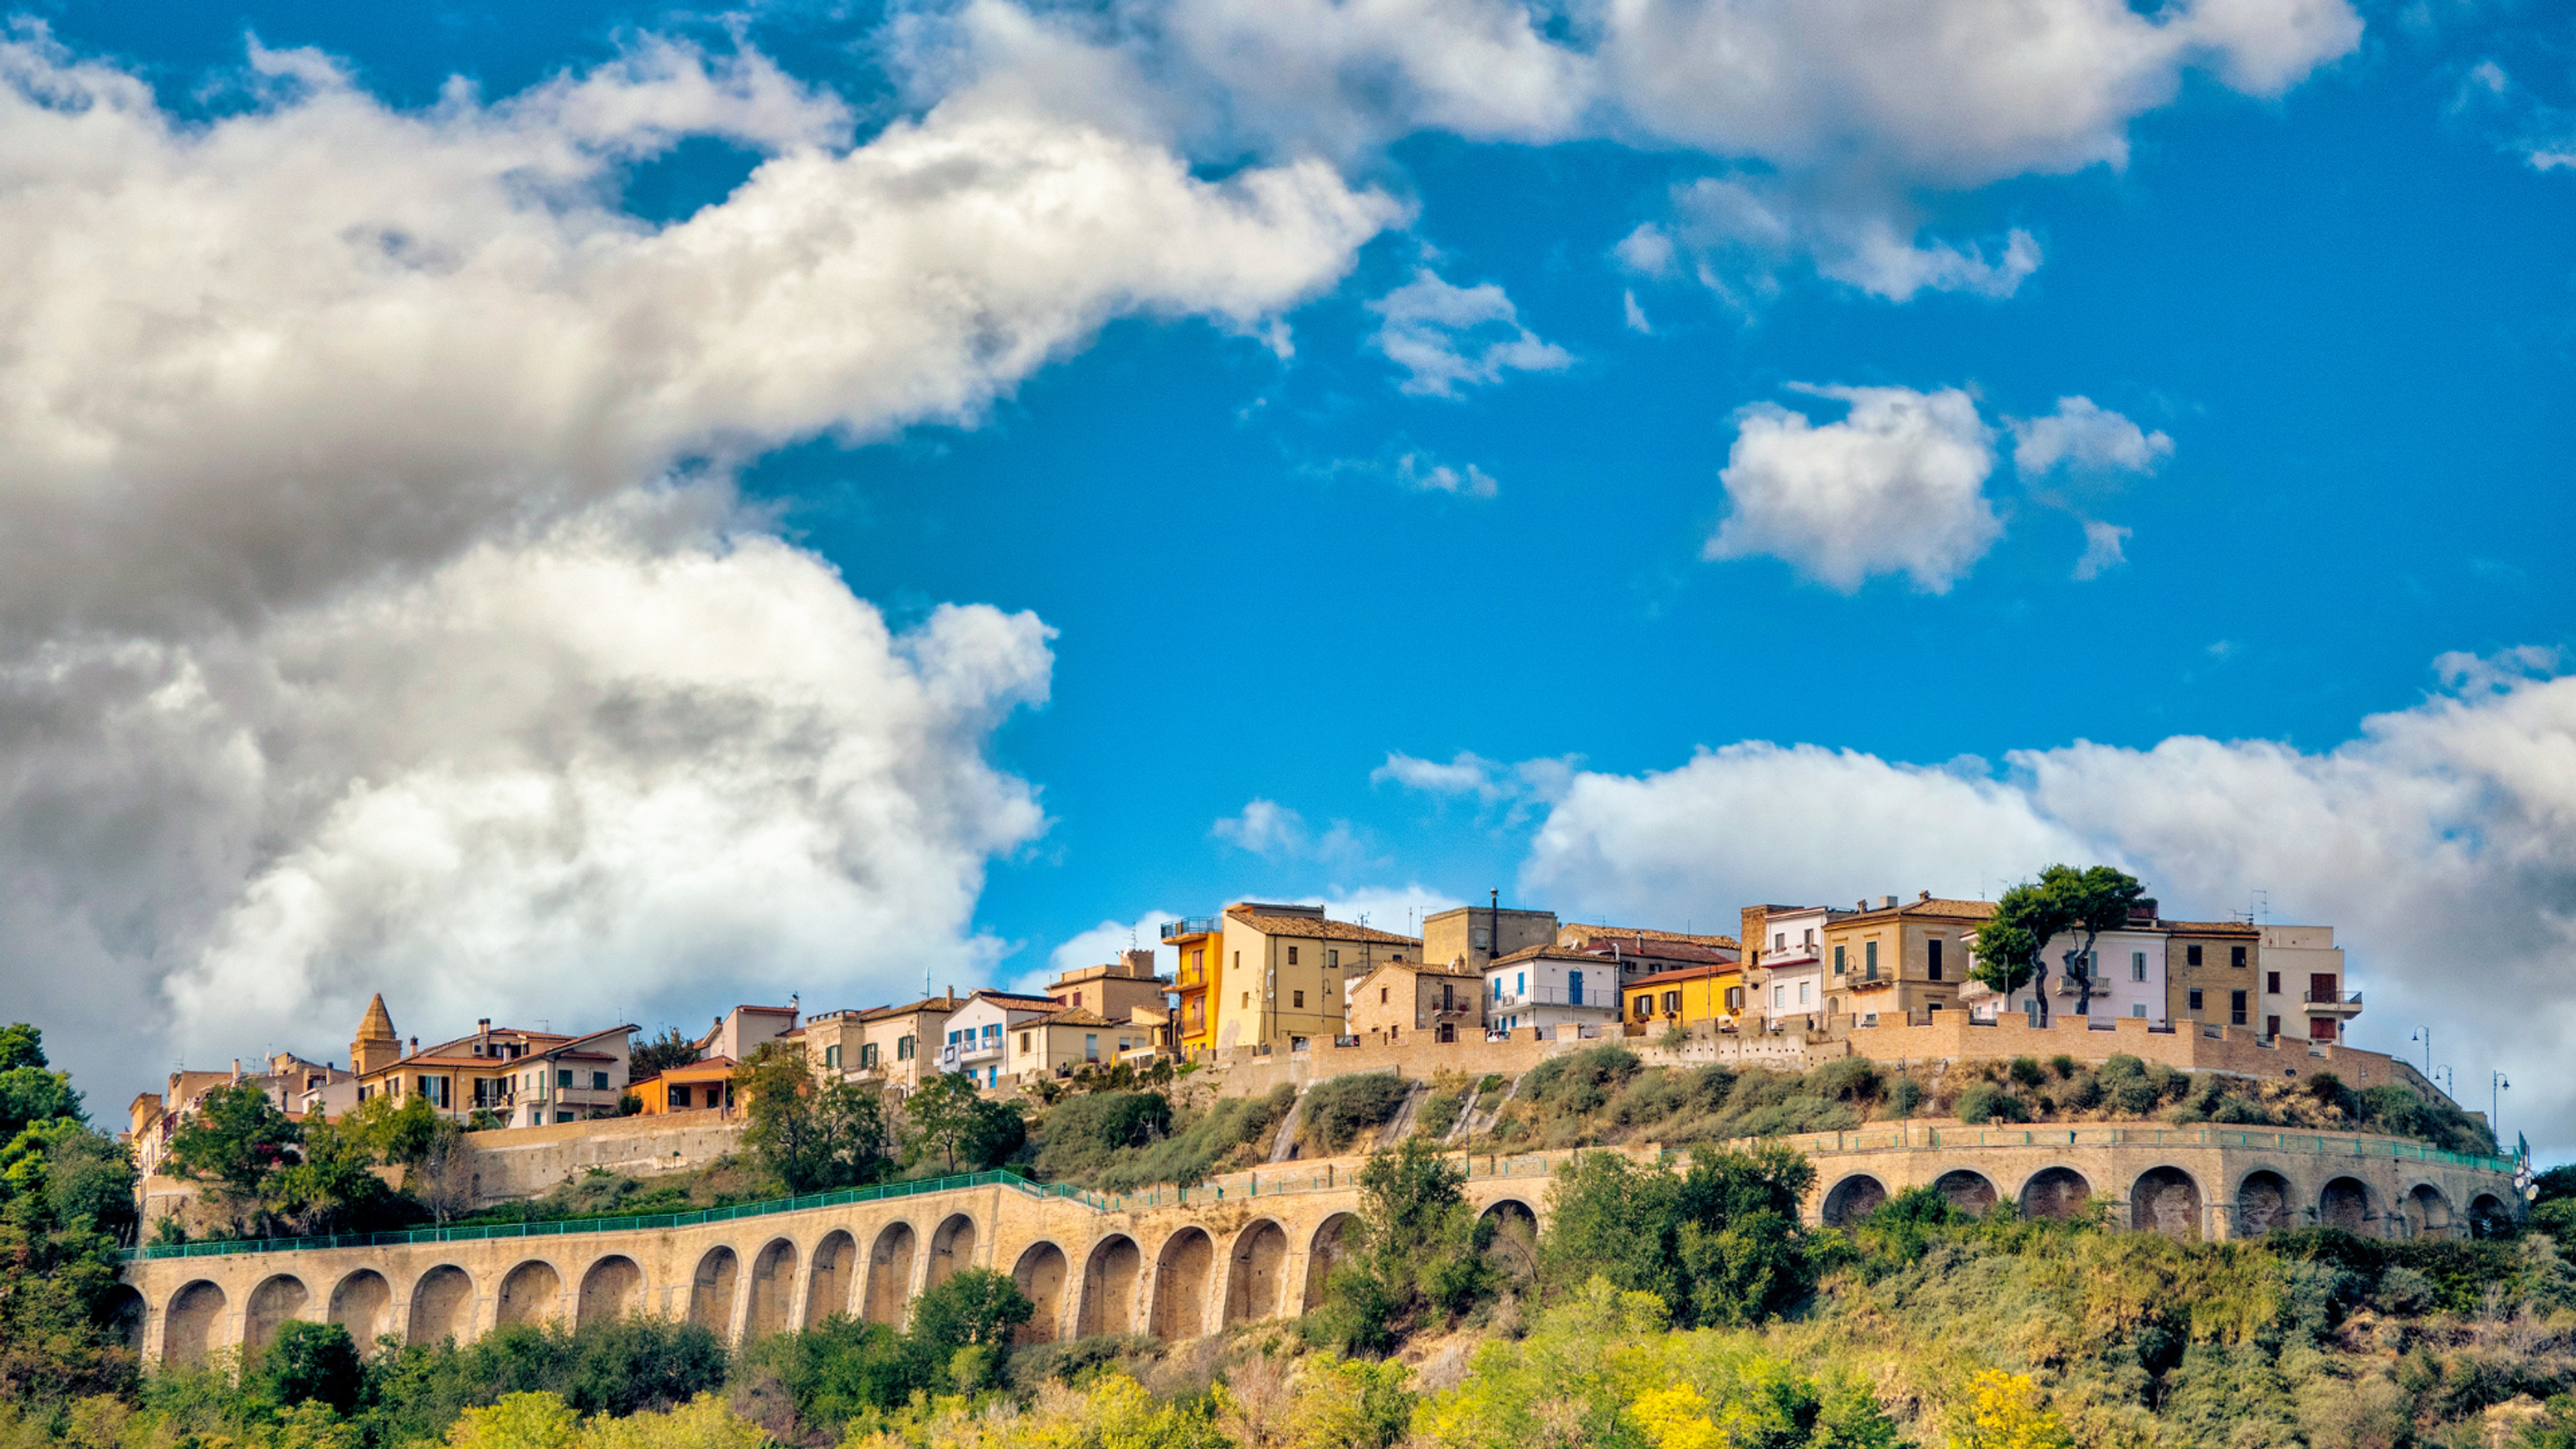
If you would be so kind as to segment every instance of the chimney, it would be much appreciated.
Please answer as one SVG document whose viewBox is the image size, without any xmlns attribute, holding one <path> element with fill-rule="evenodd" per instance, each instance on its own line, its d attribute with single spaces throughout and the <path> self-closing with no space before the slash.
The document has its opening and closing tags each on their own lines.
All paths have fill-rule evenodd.
<svg viewBox="0 0 2576 1449">
<path fill-rule="evenodd" d="M 1931 893 L 1928 889 L 1918 891 L 1918 900 L 1927 902 L 1932 898 Z"/>
<path fill-rule="evenodd" d="M 416 1035 L 409 1039 L 409 1055 L 417 1056 L 419 1049 L 419 1040 Z"/>
<path fill-rule="evenodd" d="M 477 1021 L 478 1031 L 478 1036 L 488 1038 L 491 1031 L 491 1022 L 489 1018 L 482 1018 Z"/>
<path fill-rule="evenodd" d="M 1892 909 L 1896 907 L 1899 899 L 1893 895 L 1885 895 L 1880 898 L 1879 909 Z"/>
</svg>

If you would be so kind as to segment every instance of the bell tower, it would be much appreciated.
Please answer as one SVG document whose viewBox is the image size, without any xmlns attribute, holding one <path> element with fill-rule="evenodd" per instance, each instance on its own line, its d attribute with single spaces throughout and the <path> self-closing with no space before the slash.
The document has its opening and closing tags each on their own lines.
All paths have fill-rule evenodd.
<svg viewBox="0 0 2576 1449">
<path fill-rule="evenodd" d="M 372 999 L 357 1030 L 351 1049 L 352 1071 L 362 1077 L 397 1062 L 403 1055 L 402 1046 L 381 996 L 378 992 Z"/>
</svg>

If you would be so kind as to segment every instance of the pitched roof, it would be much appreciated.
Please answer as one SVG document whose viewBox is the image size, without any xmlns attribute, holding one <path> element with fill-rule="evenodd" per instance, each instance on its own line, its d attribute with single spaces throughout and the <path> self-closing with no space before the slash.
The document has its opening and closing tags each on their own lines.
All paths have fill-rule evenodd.
<svg viewBox="0 0 2576 1449">
<path fill-rule="evenodd" d="M 1489 969 L 1536 960 L 1558 960 L 1597 966 L 1608 958 L 1588 952 L 1549 944 L 1541 944 L 1510 953 L 1494 959 L 1485 969 Z"/>
<path fill-rule="evenodd" d="M 1468 979 L 1481 979 L 1481 971 L 1466 965 L 1462 958 L 1446 962 L 1408 959 L 1395 961 L 1380 962 L 1358 980 L 1364 981 L 1377 974 L 1389 971 L 1438 976 L 1450 976 Z"/>
<path fill-rule="evenodd" d="M 1021 1024 L 1021 1028 L 1033 1026 L 1102 1027 L 1125 1027 L 1134 1024 L 1126 1020 L 1112 1020 L 1089 1008 L 1069 1008 Z"/>
<path fill-rule="evenodd" d="M 923 998 L 910 1004 L 881 1006 L 861 1013 L 862 1019 L 870 1021 L 928 1011 L 953 1012 L 963 1007 L 968 999 L 947 995 Z"/>
<path fill-rule="evenodd" d="M 1694 965 L 1656 973 L 1623 984 L 1621 990 L 1634 990 L 1666 983 L 1675 983 L 1733 973 L 1742 970 L 1740 962 L 1713 962 Z"/>
<path fill-rule="evenodd" d="M 1603 924 L 1570 923 L 1559 929 L 1560 942 L 1570 936 L 1579 941 L 1597 938 L 1628 937 L 1655 941 L 1678 942 L 1729 949 L 1740 949 L 1740 943 L 1735 937 L 1721 934 L 1693 934 L 1634 927 Z"/>
<path fill-rule="evenodd" d="M 355 1040 L 367 1041 L 399 1039 L 380 992 L 373 995 L 356 1032 Z"/>
<path fill-rule="evenodd" d="M 2200 922 L 2165 919 L 2154 923 L 2169 934 L 2260 937 L 2260 929 L 2251 923 L 2235 921 L 2219 922 Z"/>
<path fill-rule="evenodd" d="M 1892 909 L 1882 907 L 1853 912 L 1832 923 L 1837 929 L 1878 920 L 1911 917 L 1941 919 L 1988 920 L 1996 913 L 1997 905 L 1991 901 L 1919 897 L 1915 900 L 1903 902 Z"/>
<path fill-rule="evenodd" d="M 1420 940 L 1353 923 L 1314 917 L 1269 914 L 1229 908 L 1225 915 L 1265 934 L 1312 939 L 1347 940 L 1375 944 L 1419 946 Z"/>
</svg>

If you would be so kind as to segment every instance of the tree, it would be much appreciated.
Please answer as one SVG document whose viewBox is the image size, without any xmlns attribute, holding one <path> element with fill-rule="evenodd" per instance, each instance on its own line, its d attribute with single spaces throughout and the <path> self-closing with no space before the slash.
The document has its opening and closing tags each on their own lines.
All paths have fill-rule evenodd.
<svg viewBox="0 0 2576 1449">
<path fill-rule="evenodd" d="M 270 1175 L 301 1160 L 297 1147 L 302 1135 L 299 1124 L 282 1113 L 256 1085 L 217 1085 L 201 1096 L 197 1111 L 188 1117 L 173 1136 L 168 1160 L 181 1177 L 215 1183 L 229 1202 L 238 1227 L 243 1206 L 262 1203 Z"/>
<path fill-rule="evenodd" d="M 20 1023 L 0 1032 L 0 1078 L 41 1079 L 46 1089 L 16 1098 L 19 1110 L 36 1110 L 0 1141 L 0 1402 L 39 1394 L 49 1397 L 122 1392 L 131 1386 L 135 1366 L 107 1312 L 120 1273 L 115 1251 L 132 1235 L 134 1170 L 123 1146 L 89 1128 L 79 1114 L 79 1099 L 64 1076 L 47 1071 L 38 1031 Z"/>
<path fill-rule="evenodd" d="M 629 1050 L 630 1074 L 637 1078 L 687 1065 L 700 1060 L 697 1043 L 683 1036 L 676 1027 L 666 1026 L 661 1035 L 648 1039 L 639 1034 L 630 1038 Z"/>
<path fill-rule="evenodd" d="M 2046 944 L 2061 934 L 2081 933 L 2081 944 L 2063 954 L 2062 969 L 2079 987 L 2078 1015 L 2087 1015 L 2097 982 L 2089 965 L 2098 934 L 2125 926 L 2132 908 L 2144 900 L 2144 886 L 2135 878 L 2109 866 L 2080 869 L 2053 864 L 2042 871 L 2039 880 L 2012 886 L 1998 901 L 1995 915 L 1975 933 L 1976 978 L 2007 998 L 2035 980 L 2042 1022 L 2048 1018 Z"/>
<path fill-rule="evenodd" d="M 275 1338 L 261 1356 L 258 1368 L 278 1406 L 289 1407 L 309 1401 L 320 1401 L 345 1416 L 356 1407 L 365 1378 L 358 1349 L 345 1326 L 292 1319 L 280 1325 Z"/>
<path fill-rule="evenodd" d="M 82 1114 L 80 1094 L 71 1089 L 68 1073 L 48 1071 L 49 1062 L 43 1050 L 41 1029 L 25 1023 L 14 1023 L 0 1030 L 0 1142 L 11 1138 L 31 1123 L 58 1118 L 79 1118 Z"/>
<path fill-rule="evenodd" d="M 1346 1353 L 1382 1354 L 1393 1350 L 1414 1320 L 1434 1315 L 1443 1322 L 1466 1312 L 1493 1290 L 1497 1274 L 1484 1252 L 1493 1243 L 1494 1225 L 1475 1216 L 1464 1198 L 1465 1171 L 1447 1161 L 1424 1139 L 1409 1136 L 1394 1148 L 1373 1153 L 1358 1175 L 1360 1197 L 1349 1258 L 1328 1276 L 1323 1309 L 1309 1316 L 1309 1335 Z"/>
<path fill-rule="evenodd" d="M 1014 1329 L 1032 1319 L 1035 1305 L 1019 1291 L 1010 1275 L 994 1270 L 970 1268 L 957 1271 L 914 1301 L 909 1332 L 932 1362 L 945 1365 L 957 1349 L 973 1347 L 999 1349 L 1007 1346 Z"/>
<path fill-rule="evenodd" d="M 1017 1110 L 1002 1103 L 984 1100 L 969 1073 L 941 1073 L 932 1076 L 906 1100 L 905 1115 L 912 1134 L 911 1152 L 916 1156 L 934 1150 L 941 1153 L 949 1171 L 954 1173 L 962 1160 L 978 1171 L 1000 1164 L 1026 1140 L 1026 1124 Z"/>
<path fill-rule="evenodd" d="M 734 1083 L 751 1119 L 743 1137 L 746 1149 L 762 1168 L 779 1179 L 790 1193 L 807 1193 L 878 1181 L 887 1171 L 887 1123 L 877 1094 L 846 1082 L 816 1083 L 801 1052 L 773 1042 L 764 1044 L 735 1073 Z"/>
<path fill-rule="evenodd" d="M 369 1230 L 405 1216 L 399 1197 L 377 1174 L 378 1154 L 369 1144 L 365 1130 L 318 1120 L 303 1125 L 299 1160 L 270 1173 L 262 1189 L 262 1207 L 300 1237 Z"/>
<path fill-rule="evenodd" d="M 1971 1379 L 1972 1402 L 1968 1407 L 1965 1427 L 1950 1438 L 1952 1449 L 2070 1449 L 2073 1441 L 2054 1411 L 2046 1408 L 2040 1391 L 2031 1378 L 1985 1369 Z"/>
<path fill-rule="evenodd" d="M 1698 1148 L 1687 1173 L 1679 1176 L 1658 1165 L 1638 1165 L 1619 1153 L 1587 1154 L 1557 1174 L 1550 1187 L 1551 1219 L 1540 1246 L 1541 1282 L 1555 1298 L 1570 1297 L 1596 1276 L 1620 1291 L 1651 1293 L 1662 1301 L 1671 1320 L 1683 1326 L 1753 1325 L 1793 1308 L 1813 1279 L 1798 1212 L 1814 1171 L 1803 1155 L 1774 1142 L 1751 1152 Z"/>
</svg>

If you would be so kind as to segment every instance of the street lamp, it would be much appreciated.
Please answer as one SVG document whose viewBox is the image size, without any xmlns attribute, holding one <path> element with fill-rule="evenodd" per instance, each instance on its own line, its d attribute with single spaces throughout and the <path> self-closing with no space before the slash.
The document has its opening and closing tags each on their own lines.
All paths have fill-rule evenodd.
<svg viewBox="0 0 2576 1449">
<path fill-rule="evenodd" d="M 2431 1069 L 2431 1041 L 2432 1035 L 2429 1027 L 2419 1027 L 2409 1038 L 2410 1042 L 2417 1041 L 2423 1042 L 2428 1076 Z"/>
<path fill-rule="evenodd" d="M 2491 1105 L 2490 1122 L 2491 1130 L 2501 1152 L 2500 1113 L 2500 1090 L 2509 1089 L 2510 1085 L 2501 1071 L 2493 1071 L 2491 1075 Z"/>
</svg>

